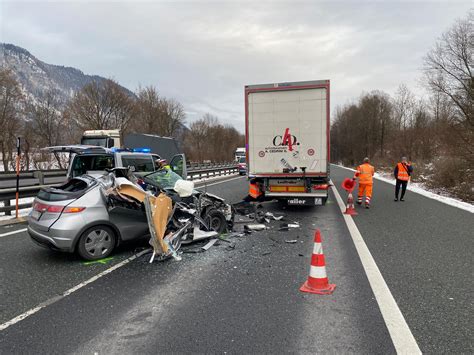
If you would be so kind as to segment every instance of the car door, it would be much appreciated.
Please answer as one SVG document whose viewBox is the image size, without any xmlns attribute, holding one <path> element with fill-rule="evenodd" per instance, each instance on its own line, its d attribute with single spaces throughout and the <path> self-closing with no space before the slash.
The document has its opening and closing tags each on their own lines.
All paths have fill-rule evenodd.
<svg viewBox="0 0 474 355">
<path fill-rule="evenodd" d="M 186 180 L 187 178 L 187 169 L 185 155 L 183 154 L 178 154 L 174 156 L 173 157 L 169 164 L 171 170 L 182 177 L 182 178 Z"/>
</svg>

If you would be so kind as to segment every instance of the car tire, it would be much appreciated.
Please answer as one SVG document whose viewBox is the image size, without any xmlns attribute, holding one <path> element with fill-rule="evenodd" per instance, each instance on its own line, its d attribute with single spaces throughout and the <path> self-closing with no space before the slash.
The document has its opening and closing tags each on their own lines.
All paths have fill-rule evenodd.
<svg viewBox="0 0 474 355">
<path fill-rule="evenodd" d="M 215 209 L 209 209 L 205 214 L 205 218 L 204 218 L 210 230 L 214 230 L 220 234 L 225 233 L 227 228 L 227 223 L 225 215 L 221 212 Z"/>
<path fill-rule="evenodd" d="M 82 258 L 88 260 L 96 260 L 104 258 L 110 255 L 114 249 L 117 242 L 116 235 L 111 228 L 103 225 L 97 225 L 89 228 L 81 234 L 78 242 L 77 251 Z"/>
</svg>

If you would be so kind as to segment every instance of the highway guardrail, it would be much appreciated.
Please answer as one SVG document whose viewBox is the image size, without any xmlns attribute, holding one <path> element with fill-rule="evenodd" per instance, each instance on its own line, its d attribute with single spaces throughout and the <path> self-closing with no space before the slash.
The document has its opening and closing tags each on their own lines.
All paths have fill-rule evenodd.
<svg viewBox="0 0 474 355">
<path fill-rule="evenodd" d="M 187 166 L 188 180 L 193 180 L 218 176 L 228 175 L 237 173 L 238 169 L 235 163 L 231 163 L 209 164 L 211 163 L 201 164 L 192 163 Z M 53 186 L 57 186 L 59 184 L 45 184 L 45 177 L 62 177 L 66 178 L 66 170 L 46 170 L 44 171 L 26 171 L 20 173 L 20 180 L 29 179 L 38 179 L 40 183 L 29 186 L 23 186 L 19 188 L 19 198 L 34 197 L 36 196 L 40 189 Z M 4 206 L 0 206 L 0 213 L 4 212 L 7 215 L 11 215 L 11 211 L 15 210 L 16 207 L 10 201 L 16 198 L 16 188 L 14 187 L 8 188 L 0 189 L 0 201 L 3 201 Z M 7 181 L 16 181 L 16 174 L 9 172 L 0 172 L 0 180 Z M 19 204 L 19 209 L 22 209 L 31 207 L 31 203 Z"/>
</svg>

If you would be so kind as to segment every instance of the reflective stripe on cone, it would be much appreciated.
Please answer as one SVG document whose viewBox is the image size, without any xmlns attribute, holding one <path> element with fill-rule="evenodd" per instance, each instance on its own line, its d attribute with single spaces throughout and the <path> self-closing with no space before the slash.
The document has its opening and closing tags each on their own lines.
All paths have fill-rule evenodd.
<svg viewBox="0 0 474 355">
<path fill-rule="evenodd" d="M 334 290 L 336 286 L 335 284 L 329 284 L 326 272 L 325 263 L 325 259 L 322 248 L 322 243 L 320 231 L 316 230 L 315 234 L 315 238 L 312 257 L 311 256 L 311 261 L 310 274 L 306 282 L 301 286 L 300 291 L 305 292 L 319 294 L 331 294 Z"/>
</svg>

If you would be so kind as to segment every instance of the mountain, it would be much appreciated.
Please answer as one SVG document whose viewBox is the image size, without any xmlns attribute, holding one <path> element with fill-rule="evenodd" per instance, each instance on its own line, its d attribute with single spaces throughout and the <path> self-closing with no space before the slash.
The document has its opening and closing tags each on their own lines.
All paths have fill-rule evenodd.
<svg viewBox="0 0 474 355">
<path fill-rule="evenodd" d="M 84 86 L 94 81 L 99 81 L 107 80 L 103 77 L 95 75 L 87 75 L 75 68 L 49 64 L 42 61 L 37 58 L 25 49 L 11 44 L 0 43 L 0 68 L 7 68 L 11 69 L 21 85 L 26 96 L 33 102 L 49 91 L 54 90 L 58 93 L 62 101 L 66 102 L 73 94 Z M 128 89 L 123 87 L 124 91 L 133 96 L 134 94 Z"/>
</svg>

